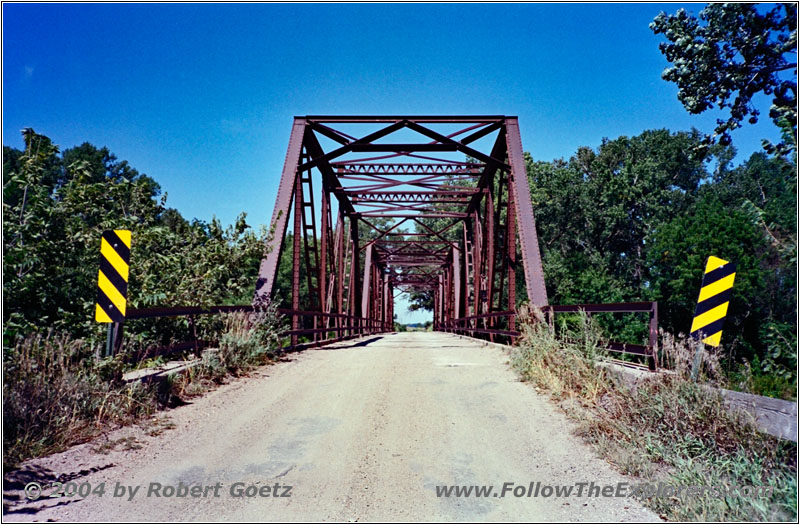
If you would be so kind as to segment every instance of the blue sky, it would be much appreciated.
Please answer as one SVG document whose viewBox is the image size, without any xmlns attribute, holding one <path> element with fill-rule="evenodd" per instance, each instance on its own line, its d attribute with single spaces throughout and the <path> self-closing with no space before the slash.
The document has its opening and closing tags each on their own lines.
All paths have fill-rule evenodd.
<svg viewBox="0 0 800 525">
<path fill-rule="evenodd" d="M 524 149 L 541 161 L 570 156 L 581 145 L 596 147 L 603 137 L 631 136 L 652 128 L 712 130 L 717 114 L 688 115 L 676 98 L 677 87 L 659 78 L 667 64 L 648 25 L 660 11 L 675 12 L 682 4 L 399 4 L 389 5 L 137 4 L 3 4 L 3 144 L 22 148 L 20 129 L 30 126 L 66 149 L 86 141 L 108 149 L 157 181 L 168 194 L 168 203 L 188 218 L 210 219 L 215 215 L 228 224 L 243 210 L 252 226 L 269 222 L 293 116 L 309 114 L 503 114 L 519 116 Z M 761 123 L 738 130 L 733 136 L 740 160 L 760 148 L 761 138 L 779 138 L 767 116 L 769 101 L 763 98 Z M 704 4 L 689 4 L 686 8 L 696 14 Z M 406 316 L 400 307 L 401 320 L 419 319 Z"/>
</svg>

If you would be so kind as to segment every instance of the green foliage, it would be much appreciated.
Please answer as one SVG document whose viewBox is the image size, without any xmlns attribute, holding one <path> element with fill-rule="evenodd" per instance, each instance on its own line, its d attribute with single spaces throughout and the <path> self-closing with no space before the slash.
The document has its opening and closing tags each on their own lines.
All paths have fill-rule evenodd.
<svg viewBox="0 0 800 525">
<path fill-rule="evenodd" d="M 201 364 L 180 377 L 168 376 L 151 385 L 135 382 L 127 384 L 122 381 L 124 362 L 122 357 L 99 359 L 93 346 L 66 333 L 36 333 L 17 339 L 13 347 L 4 349 L 3 374 L 3 426 L 4 466 L 12 468 L 25 459 L 51 453 L 90 439 L 114 426 L 132 423 L 151 414 L 161 405 L 169 404 L 180 396 L 197 394 L 233 375 L 238 376 L 257 366 L 270 362 L 280 352 L 281 342 L 279 335 L 285 327 L 274 306 L 267 305 L 253 313 L 236 313 L 224 315 L 218 332 L 212 337 L 219 340 L 219 348 L 204 352 Z M 156 358 L 141 364 L 151 366 L 163 365 L 163 359 Z"/>
<path fill-rule="evenodd" d="M 13 347 L 5 349 L 3 368 L 3 430 L 4 466 L 11 467 L 25 459 L 58 451 L 72 444 L 82 442 L 98 434 L 109 425 L 126 424 L 151 413 L 155 408 L 155 391 L 140 384 L 126 385 L 118 381 L 122 363 L 117 359 L 95 360 L 92 346 L 65 333 L 32 334 L 18 339 Z"/>
<path fill-rule="evenodd" d="M 209 223 L 185 220 L 176 210 L 166 208 L 157 183 L 116 158 L 109 150 L 86 143 L 62 152 L 46 137 L 28 129 L 22 131 L 26 150 L 3 148 L 3 320 L 4 336 L 3 355 L 4 459 L 8 465 L 32 456 L 49 453 L 92 437 L 110 425 L 129 423 L 154 410 L 159 402 L 173 398 L 179 385 L 170 380 L 160 384 L 158 391 L 120 382 L 125 364 L 121 358 L 99 359 L 98 350 L 103 343 L 105 326 L 93 322 L 101 232 L 108 229 L 131 229 L 133 236 L 128 307 L 249 304 L 268 232 L 263 228 L 256 232 L 246 222 L 244 213 L 228 228 L 215 219 Z M 212 371 L 215 380 L 268 361 L 280 346 L 278 334 L 283 327 L 272 305 L 262 311 L 239 318 L 239 324 L 216 316 L 200 316 L 191 328 L 187 318 L 138 319 L 126 323 L 124 350 L 134 350 L 191 338 L 193 329 L 199 338 L 222 341 L 216 356 L 219 366 Z M 201 374 L 193 388 L 208 378 Z"/>
<path fill-rule="evenodd" d="M 261 310 L 251 313 L 231 313 L 223 316 L 223 326 L 219 338 L 219 349 L 215 352 L 204 353 L 201 369 L 201 374 L 206 377 L 218 381 L 230 374 L 239 375 L 257 366 L 270 362 L 281 349 L 281 339 L 279 335 L 285 327 L 275 305 L 262 305 Z"/>
<path fill-rule="evenodd" d="M 712 175 L 706 167 L 714 158 L 694 155 L 703 138 L 696 132 L 686 133 L 655 130 L 630 138 L 606 139 L 597 150 L 581 147 L 569 161 L 539 162 L 526 158 L 549 298 L 552 304 L 596 303 L 649 300 L 659 301 L 659 324 L 672 333 L 688 332 L 708 255 L 715 255 L 737 263 L 737 276 L 724 334 L 727 367 L 732 374 L 747 360 L 756 376 L 776 373 L 791 383 L 796 381 L 796 217 L 796 173 L 788 161 L 758 152 L 740 166 L 729 168 L 733 151 L 716 147 L 717 165 Z M 644 342 L 646 323 L 642 317 L 605 314 L 596 316 L 599 326 L 609 338 L 631 342 Z"/>
<path fill-rule="evenodd" d="M 758 121 L 759 113 L 753 103 L 753 97 L 760 93 L 774 96 L 769 116 L 784 132 L 784 141 L 775 146 L 765 144 L 768 150 L 783 154 L 796 150 L 797 136 L 797 82 L 797 5 L 790 3 L 779 4 L 766 11 L 757 4 L 743 3 L 714 3 L 707 5 L 696 18 L 680 8 L 673 16 L 661 12 L 650 25 L 655 34 L 662 34 L 669 40 L 659 45 L 661 51 L 672 65 L 664 70 L 662 76 L 665 80 L 676 83 L 679 88 L 678 98 L 689 112 L 697 114 L 715 106 L 730 113 L 726 120 L 719 120 L 713 136 L 707 137 L 703 145 L 707 146 L 717 140 L 724 145 L 730 144 L 730 134 L 746 118 L 750 124 Z M 781 72 L 793 70 L 793 76 L 787 76 Z"/>
<path fill-rule="evenodd" d="M 93 321 L 101 232 L 107 229 L 130 229 L 133 233 L 129 302 L 130 307 L 227 304 L 248 303 L 264 248 L 265 229 L 256 232 L 246 224 L 244 213 L 226 229 L 216 219 L 209 223 L 185 220 L 175 209 L 165 209 L 166 196 L 159 198 L 160 188 L 155 181 L 119 160 L 105 148 L 99 149 L 87 143 L 60 153 L 48 138 L 27 129 L 23 133 L 26 145 L 24 152 L 4 147 L 3 228 L 4 342 L 9 346 L 16 338 L 38 330 L 53 328 L 88 338 L 91 345 L 102 341 L 104 330 Z M 158 319 L 130 322 L 126 328 L 127 336 L 138 344 L 167 342 L 187 335 L 187 320 Z M 199 320 L 201 327 L 210 320 Z"/>
</svg>

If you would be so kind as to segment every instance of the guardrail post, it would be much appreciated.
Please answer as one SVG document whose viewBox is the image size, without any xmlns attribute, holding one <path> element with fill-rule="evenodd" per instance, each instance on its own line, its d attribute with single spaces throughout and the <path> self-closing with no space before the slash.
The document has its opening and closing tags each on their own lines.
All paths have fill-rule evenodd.
<svg viewBox="0 0 800 525">
<path fill-rule="evenodd" d="M 111 355 L 115 355 L 121 350 L 122 346 L 123 337 L 124 329 L 124 321 L 122 322 L 117 322 L 113 324 L 112 350 Z"/>
<path fill-rule="evenodd" d="M 651 370 L 655 371 L 658 366 L 658 304 L 654 301 L 652 303 L 649 315 L 649 340 L 648 340 L 651 351 L 651 355 L 648 360 L 648 365 Z"/>
</svg>

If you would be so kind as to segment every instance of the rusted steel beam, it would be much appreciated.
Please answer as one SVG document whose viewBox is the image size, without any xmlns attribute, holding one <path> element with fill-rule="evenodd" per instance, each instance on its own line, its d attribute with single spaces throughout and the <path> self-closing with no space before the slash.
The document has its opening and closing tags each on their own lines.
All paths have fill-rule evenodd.
<svg viewBox="0 0 800 525">
<path fill-rule="evenodd" d="M 375 218 L 457 218 L 461 219 L 467 217 L 466 213 L 449 212 L 429 213 L 415 214 L 395 212 L 365 212 L 359 214 L 360 217 Z"/>
<path fill-rule="evenodd" d="M 507 310 L 509 311 L 496 312 L 474 315 L 455 319 L 455 321 L 466 321 L 470 320 L 487 318 L 508 317 L 515 316 L 516 312 L 513 310 Z"/>
<path fill-rule="evenodd" d="M 401 129 L 405 126 L 405 122 L 399 121 L 377 131 L 369 134 L 361 138 L 351 142 L 339 148 L 307 162 L 299 167 L 300 170 L 307 170 L 324 163 L 328 163 L 334 159 L 352 151 L 354 147 L 361 145 L 369 145 L 373 140 L 377 140 L 392 133 Z"/>
<path fill-rule="evenodd" d="M 305 117 L 308 121 L 324 123 L 390 123 L 404 121 L 431 124 L 466 123 L 485 123 L 489 124 L 509 118 L 501 115 L 492 116 L 486 115 L 431 116 L 432 115 L 380 115 L 374 116 L 352 115 L 340 115 L 336 116 L 328 115 L 310 115 Z"/>
<path fill-rule="evenodd" d="M 330 240 L 332 236 L 330 230 L 330 193 L 323 181 L 323 187 L 321 193 L 321 211 L 319 263 L 318 285 L 321 309 L 329 312 L 327 287 L 329 283 L 328 253 Z"/>
<path fill-rule="evenodd" d="M 341 183 L 328 162 L 322 162 L 317 166 L 322 175 L 323 183 L 329 190 L 333 192 L 337 199 L 339 206 L 344 209 L 347 213 L 354 213 L 355 211 L 349 199 L 340 192 Z M 312 157 L 317 158 L 324 156 L 324 151 L 313 133 L 307 133 L 305 139 L 305 145 Z"/>
<path fill-rule="evenodd" d="M 200 307 L 192 306 L 164 307 L 129 309 L 126 312 L 126 320 L 148 318 L 171 317 L 194 315 L 213 314 L 237 312 L 251 312 L 256 308 L 252 305 L 232 305 L 228 306 L 222 306 Z"/>
<path fill-rule="evenodd" d="M 343 145 L 345 145 L 356 139 L 339 131 L 319 123 L 318 122 L 308 121 L 308 125 L 315 131 L 328 138 Z"/>
<path fill-rule="evenodd" d="M 365 258 L 363 287 L 362 290 L 362 305 L 361 309 L 363 317 L 370 317 L 371 293 L 371 288 L 373 283 L 372 279 L 373 271 L 372 245 L 369 245 L 366 249 Z"/>
<path fill-rule="evenodd" d="M 350 146 L 350 151 L 357 152 L 413 152 L 417 151 L 426 152 L 444 152 L 459 151 L 457 145 L 448 143 L 444 144 L 440 143 L 361 143 Z"/>
<path fill-rule="evenodd" d="M 294 209 L 293 245 L 292 258 L 292 289 L 291 306 L 293 310 L 299 310 L 300 304 L 300 256 L 302 231 L 302 217 L 303 213 L 302 204 L 303 200 L 302 195 L 302 185 L 299 171 L 295 176 L 296 180 L 295 184 Z M 293 330 L 300 329 L 299 319 L 296 315 L 292 315 L 291 325 Z M 293 334 L 291 342 L 293 347 L 297 344 L 297 336 Z"/>
<path fill-rule="evenodd" d="M 261 304 L 267 301 L 273 290 L 275 277 L 285 235 L 289 209 L 292 201 L 296 179 L 296 173 L 302 149 L 304 136 L 307 122 L 302 118 L 295 118 L 292 128 L 288 148 L 271 221 L 270 220 L 272 235 L 267 244 L 267 254 L 261 263 L 253 301 L 254 304 Z"/>
<path fill-rule="evenodd" d="M 452 254 L 452 263 L 453 283 L 454 293 L 452 313 L 452 317 L 460 317 L 462 309 L 461 307 L 462 289 L 461 260 L 461 250 L 453 249 Z"/>
<path fill-rule="evenodd" d="M 474 149 L 455 140 L 447 137 L 435 131 L 421 125 L 415 122 L 408 122 L 407 127 L 437 141 L 439 146 L 449 146 L 454 149 L 472 157 L 482 161 L 487 164 L 493 164 L 500 168 L 506 169 L 509 167 L 501 160 Z"/>
<path fill-rule="evenodd" d="M 575 312 L 584 311 L 588 313 L 629 313 L 650 312 L 653 308 L 654 302 L 646 302 L 605 303 L 601 304 L 588 303 L 565 305 L 549 305 L 541 307 L 542 311 L 563 312 Z"/>
<path fill-rule="evenodd" d="M 359 241 L 358 222 L 360 222 L 351 216 L 350 222 L 351 260 L 351 269 L 349 281 L 349 299 L 350 315 L 357 317 L 361 317 L 362 313 L 361 292 L 360 260 Z"/>
<path fill-rule="evenodd" d="M 506 227 L 506 236 L 507 278 L 508 282 L 507 286 L 508 308 L 516 311 L 516 259 L 517 249 L 516 210 L 515 193 L 509 187 L 508 192 Z M 508 326 L 511 331 L 515 330 L 515 317 L 511 317 Z"/>
<path fill-rule="evenodd" d="M 651 351 L 651 355 L 648 361 L 649 368 L 652 370 L 656 370 L 659 365 L 658 360 L 658 303 L 653 301 L 649 316 L 649 323 L 648 330 L 649 334 L 648 341 L 648 345 Z"/>
<path fill-rule="evenodd" d="M 514 331 L 514 318 L 479 317 L 455 322 L 467 314 L 480 315 L 515 308 L 516 235 L 519 231 L 528 290 L 532 290 L 531 273 L 542 265 L 540 259 L 530 264 L 531 240 L 522 194 L 531 209 L 524 166 L 516 118 L 500 116 L 409 116 L 348 117 L 313 116 L 296 118 L 279 191 L 276 229 L 272 244 L 277 244 L 260 281 L 258 291 L 267 286 L 271 292 L 286 228 L 286 218 L 294 198 L 295 206 L 295 237 L 293 247 L 292 311 L 315 310 L 350 314 L 358 327 L 345 330 L 350 336 L 391 327 L 394 288 L 424 290 L 434 288 L 436 324 L 446 330 L 482 329 L 490 338 Z M 344 318 L 303 316 L 292 314 L 292 330 L 313 330 L 305 333 L 317 340 L 325 336 L 325 330 L 345 326 Z M 339 123 L 372 124 L 371 130 L 357 137 L 336 128 Z M 298 277 L 301 260 L 305 265 L 310 297 L 299 298 Z M 390 135 L 406 128 L 424 137 L 422 142 L 391 140 Z M 478 160 L 466 162 L 424 152 L 457 151 Z M 490 153 L 469 145 L 496 133 Z M 321 176 L 321 205 L 315 209 L 314 186 Z M 416 232 L 399 232 L 399 225 L 412 220 L 417 226 Z M 359 241 L 359 221 L 372 231 L 364 242 Z M 336 197 L 338 225 L 334 231 L 331 193 Z M 446 219 L 443 226 L 429 227 L 425 219 Z M 320 142 L 322 136 L 337 144 L 327 152 Z M 530 297 L 535 304 L 547 304 L 542 280 L 543 303 L 534 294 Z M 457 131 L 445 130 L 436 124 L 459 124 Z M 464 228 L 453 240 L 449 232 L 454 227 Z M 425 276 L 395 273 L 424 271 Z M 369 262 L 361 267 L 360 250 Z M 378 155 L 356 155 L 374 150 Z"/>
<path fill-rule="evenodd" d="M 506 136 L 508 157 L 511 168 L 511 189 L 514 193 L 523 261 L 526 278 L 528 297 L 531 303 L 538 306 L 543 306 L 548 304 L 543 271 L 534 215 L 525 165 L 517 118 L 506 118 Z"/>
<path fill-rule="evenodd" d="M 338 170 L 338 174 L 353 175 L 361 174 L 378 175 L 432 175 L 436 174 L 449 175 L 460 174 L 464 175 L 477 173 L 483 168 L 483 164 L 473 163 L 365 163 L 343 162 L 332 162 L 331 166 Z"/>
</svg>

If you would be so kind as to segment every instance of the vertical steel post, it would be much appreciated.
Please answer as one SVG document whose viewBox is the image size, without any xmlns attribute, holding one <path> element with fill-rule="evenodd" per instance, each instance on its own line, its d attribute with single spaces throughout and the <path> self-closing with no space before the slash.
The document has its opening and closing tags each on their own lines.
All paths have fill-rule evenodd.
<svg viewBox="0 0 800 525">
<path fill-rule="evenodd" d="M 300 181 L 300 175 L 298 172 L 296 176 L 294 202 L 293 260 L 292 273 L 292 330 L 298 330 L 300 327 L 300 319 L 297 312 L 300 308 L 300 269 L 302 226 L 302 185 Z M 296 333 L 291 335 L 291 346 L 297 346 L 298 342 L 298 337 Z"/>
<path fill-rule="evenodd" d="M 114 337 L 114 323 L 108 323 L 107 328 L 107 336 L 105 349 L 104 353 L 104 357 L 108 357 L 113 355 Z"/>
<path fill-rule="evenodd" d="M 484 261 L 482 256 L 484 240 L 482 223 L 477 208 L 473 214 L 473 280 L 474 294 L 472 310 L 472 315 L 477 315 L 482 313 L 481 306 L 482 300 L 481 296 L 482 292 L 483 267 Z M 477 318 L 470 321 L 470 328 L 477 329 L 479 322 Z"/>
<path fill-rule="evenodd" d="M 461 271 L 461 255 L 462 251 L 452 247 L 453 269 L 454 302 L 453 311 L 453 319 L 457 319 L 461 317 L 462 280 Z"/>
<path fill-rule="evenodd" d="M 389 275 L 384 273 L 383 276 L 383 297 L 382 320 L 384 324 L 384 330 L 386 330 L 387 323 L 393 323 L 393 319 L 390 313 L 390 304 L 392 297 L 390 293 L 389 282 Z"/>
<path fill-rule="evenodd" d="M 658 303 L 654 301 L 649 314 L 649 332 L 648 345 L 650 346 L 651 354 L 648 358 L 648 365 L 651 370 L 655 371 L 658 366 Z"/>
<path fill-rule="evenodd" d="M 350 285 L 350 307 L 352 319 L 352 326 L 356 327 L 351 336 L 360 333 L 361 320 L 356 318 L 362 317 L 362 303 L 357 299 L 361 296 L 360 269 L 360 254 L 359 245 L 358 218 L 354 216 L 350 216 L 350 227 L 351 247 L 352 253 Z"/>
<path fill-rule="evenodd" d="M 330 233 L 329 215 L 330 207 L 330 197 L 328 189 L 323 185 L 321 192 L 321 211 L 320 234 L 319 273 L 318 277 L 319 301 L 322 313 L 330 313 L 328 307 L 327 300 L 327 296 L 328 255 L 329 245 L 328 241 Z M 322 319 L 322 325 L 327 326 L 327 319 Z"/>
<path fill-rule="evenodd" d="M 348 255 L 345 253 L 347 236 L 345 229 L 345 222 L 344 213 L 340 206 L 338 211 L 337 230 L 338 230 L 337 239 L 336 278 L 337 287 L 336 288 L 336 306 L 335 310 L 337 314 L 344 314 L 343 301 L 344 297 L 345 261 Z M 341 329 L 349 324 L 340 317 L 337 317 L 337 327 Z M 345 332 L 337 331 L 338 337 L 344 336 Z"/>
<path fill-rule="evenodd" d="M 362 316 L 368 319 L 367 323 L 371 322 L 371 298 L 372 284 L 371 279 L 373 271 L 372 252 L 373 244 L 368 244 L 366 248 L 364 274 L 364 279 L 362 282 L 362 295 L 361 308 Z"/>
<path fill-rule="evenodd" d="M 494 199 L 490 188 L 490 191 L 485 198 L 486 203 L 485 222 L 486 220 L 485 236 L 486 252 L 485 250 L 486 266 L 486 277 L 488 281 L 486 286 L 487 296 L 482 313 L 491 313 L 493 310 L 493 300 L 495 292 L 495 265 L 496 261 L 495 236 L 496 236 L 495 225 Z"/>
<path fill-rule="evenodd" d="M 514 193 L 510 186 L 513 185 L 512 174 L 509 174 L 508 181 L 508 186 L 507 214 L 506 223 L 507 229 L 506 238 L 507 244 L 506 248 L 507 258 L 508 300 L 508 310 L 516 313 L 516 205 Z M 509 319 L 508 329 L 515 331 L 516 315 L 512 315 Z"/>
</svg>

